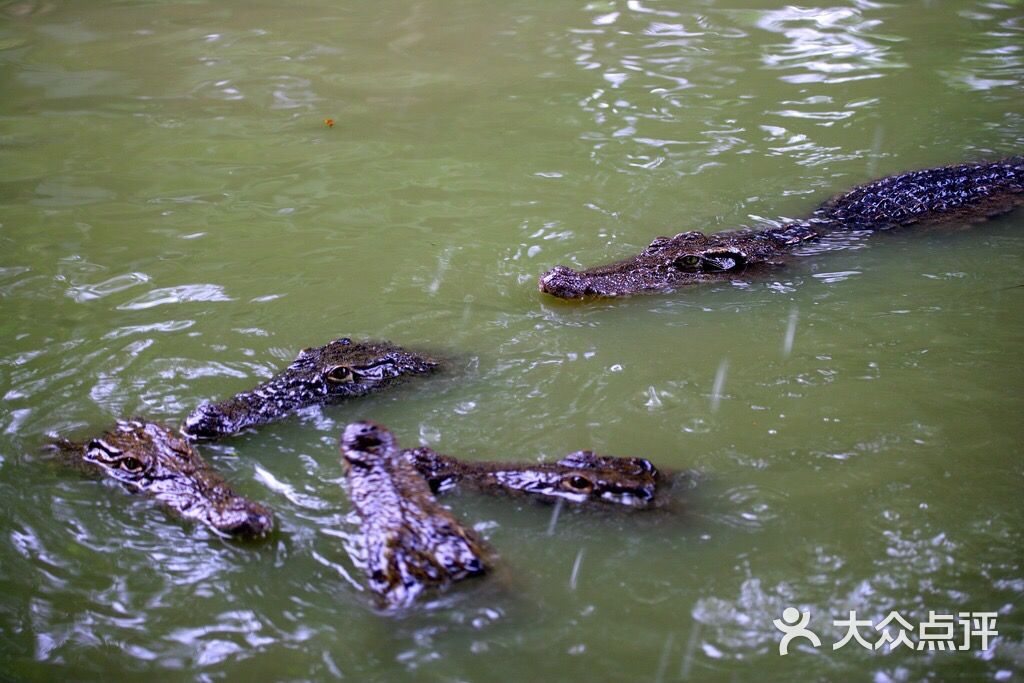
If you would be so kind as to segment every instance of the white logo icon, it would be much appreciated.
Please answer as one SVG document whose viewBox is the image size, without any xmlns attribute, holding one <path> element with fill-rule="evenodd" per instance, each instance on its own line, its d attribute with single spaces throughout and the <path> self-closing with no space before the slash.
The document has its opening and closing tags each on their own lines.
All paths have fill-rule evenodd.
<svg viewBox="0 0 1024 683">
<path fill-rule="evenodd" d="M 787 607 L 783 612 L 782 619 L 774 619 L 773 623 L 784 635 L 779 645 L 779 655 L 787 655 L 790 641 L 798 637 L 808 639 L 814 647 L 819 647 L 822 643 L 816 634 L 806 628 L 810 621 L 810 612 L 800 612 L 796 607 Z"/>
</svg>

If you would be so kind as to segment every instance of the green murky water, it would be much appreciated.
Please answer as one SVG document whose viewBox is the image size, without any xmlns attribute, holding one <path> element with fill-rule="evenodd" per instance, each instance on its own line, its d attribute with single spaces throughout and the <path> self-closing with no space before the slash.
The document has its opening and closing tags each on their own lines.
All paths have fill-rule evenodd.
<svg viewBox="0 0 1024 683">
<path fill-rule="evenodd" d="M 347 680 L 918 680 L 929 676 L 1006 680 L 1024 669 L 1023 439 L 1024 215 L 970 227 L 885 234 L 802 259 L 766 278 L 582 307 L 559 305 L 535 292 L 536 276 L 553 264 L 590 265 L 631 254 L 655 235 L 804 215 L 829 195 L 890 172 L 1024 152 L 1024 6 L 1019 2 L 849 2 L 791 7 L 765 2 L 405 2 L 401 3 L 91 2 L 38 1 L 0 5 L 0 596 L 0 679 L 85 679 L 148 673 L 162 679 Z M 407 444 L 425 443 L 467 457 L 553 458 L 584 447 L 701 472 L 699 487 L 680 492 L 670 513 L 585 512 L 463 494 L 447 500 L 502 553 L 502 576 L 449 592 L 402 620 L 376 615 L 338 536 L 349 511 L 335 442 L 343 425 L 357 417 L 383 421 Z M 197 402 L 247 388 L 292 358 L 297 349 L 343 335 L 381 337 L 455 358 L 458 372 L 355 403 L 308 414 L 202 451 L 240 490 L 276 510 L 280 530 L 266 543 L 238 546 L 175 521 L 146 501 L 56 467 L 36 450 L 47 434 L 86 435 L 132 413 L 175 424 Z M 997 635 L 985 651 L 831 649 L 850 610 L 875 624 L 895 609 L 916 627 L 928 613 L 998 612 Z M 800 641 L 782 658 L 773 622 L 790 604 L 809 612 L 823 647 Z"/>
</svg>

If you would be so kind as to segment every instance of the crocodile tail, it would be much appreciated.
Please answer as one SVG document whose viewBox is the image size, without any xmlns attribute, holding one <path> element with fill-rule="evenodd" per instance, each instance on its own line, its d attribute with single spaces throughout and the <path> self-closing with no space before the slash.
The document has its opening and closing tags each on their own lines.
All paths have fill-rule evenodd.
<svg viewBox="0 0 1024 683">
<path fill-rule="evenodd" d="M 813 214 L 813 220 L 830 229 L 859 229 L 880 230 L 922 221 L 953 220 L 973 221 L 1008 211 L 1021 203 L 1024 190 L 1024 156 L 1014 156 L 995 162 L 967 163 L 926 169 L 890 176 L 861 185 L 822 204 Z"/>
</svg>

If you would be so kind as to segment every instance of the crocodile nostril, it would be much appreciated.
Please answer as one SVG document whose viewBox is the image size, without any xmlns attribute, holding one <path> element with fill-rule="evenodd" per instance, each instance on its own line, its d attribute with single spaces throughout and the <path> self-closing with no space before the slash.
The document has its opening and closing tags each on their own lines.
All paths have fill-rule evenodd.
<svg viewBox="0 0 1024 683">
<path fill-rule="evenodd" d="M 381 447 L 384 441 L 377 426 L 371 423 L 361 422 L 348 425 L 343 432 L 341 440 L 342 448 L 348 459 L 350 450 L 356 452 L 363 451 L 369 451 Z"/>
<path fill-rule="evenodd" d="M 554 267 L 540 277 L 541 284 L 550 284 L 576 275 L 575 271 L 563 265 L 559 265 Z"/>
</svg>

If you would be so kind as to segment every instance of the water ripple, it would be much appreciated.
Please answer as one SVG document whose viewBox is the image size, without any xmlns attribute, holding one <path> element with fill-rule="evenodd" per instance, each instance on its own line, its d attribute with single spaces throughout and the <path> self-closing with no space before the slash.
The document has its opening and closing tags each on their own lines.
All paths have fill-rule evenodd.
<svg viewBox="0 0 1024 683">
<path fill-rule="evenodd" d="M 171 287 L 154 289 L 146 294 L 118 306 L 117 308 L 123 310 L 142 310 L 166 304 L 174 304 L 190 302 L 219 302 L 235 300 L 225 293 L 223 286 L 214 284 L 191 284 Z"/>
<path fill-rule="evenodd" d="M 134 272 L 116 276 L 95 284 L 74 285 L 68 288 L 66 295 L 78 303 L 84 303 L 105 297 L 150 281 L 150 277 L 144 273 Z"/>
<path fill-rule="evenodd" d="M 858 8 L 810 8 L 788 7 L 783 9 L 765 11 L 756 25 L 763 30 L 783 35 L 787 40 L 785 44 L 770 47 L 761 59 L 768 69 L 796 72 L 783 74 L 780 79 L 793 84 L 816 83 L 834 84 L 884 76 L 881 70 L 907 67 L 907 65 L 892 57 L 890 47 L 884 43 L 901 40 L 887 36 L 879 30 L 882 24 L 881 20 L 865 18 Z"/>
</svg>

